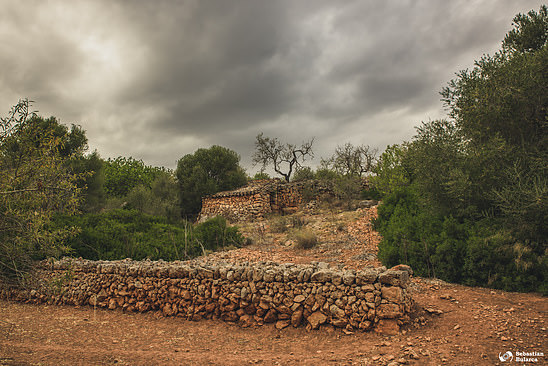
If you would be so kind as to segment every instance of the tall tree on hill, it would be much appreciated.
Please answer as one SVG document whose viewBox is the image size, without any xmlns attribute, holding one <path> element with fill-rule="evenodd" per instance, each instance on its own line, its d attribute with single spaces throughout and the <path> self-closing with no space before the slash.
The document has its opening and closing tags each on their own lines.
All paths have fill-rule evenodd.
<svg viewBox="0 0 548 366">
<path fill-rule="evenodd" d="M 192 154 L 185 155 L 178 162 L 176 174 L 180 190 L 180 198 L 181 210 L 183 217 L 193 218 L 200 212 L 201 206 L 201 198 L 207 195 L 213 194 L 221 191 L 234 189 L 246 184 L 247 178 L 245 171 L 239 164 L 240 158 L 237 153 L 227 148 L 215 145 L 208 149 L 202 148 L 197 150 Z"/>
<path fill-rule="evenodd" d="M 266 137 L 262 132 L 256 138 L 255 146 L 256 150 L 253 156 L 253 164 L 261 164 L 261 171 L 265 171 L 266 167 L 272 165 L 274 171 L 283 177 L 288 183 L 294 170 L 301 167 L 301 162 L 304 162 L 308 157 L 313 158 L 314 156 L 312 149 L 314 138 L 308 141 L 303 142 L 300 147 L 289 143 L 285 144 L 281 143 L 277 138 Z"/>
</svg>

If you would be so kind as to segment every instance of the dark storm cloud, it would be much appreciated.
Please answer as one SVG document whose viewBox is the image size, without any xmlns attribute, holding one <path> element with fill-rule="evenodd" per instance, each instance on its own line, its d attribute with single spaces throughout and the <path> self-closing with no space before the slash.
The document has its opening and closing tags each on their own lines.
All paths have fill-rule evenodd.
<svg viewBox="0 0 548 366">
<path fill-rule="evenodd" d="M 459 69 L 468 67 L 483 54 L 497 51 L 515 13 L 539 8 L 541 2 L 532 0 L 519 2 L 509 1 L 311 1 L 104 1 L 24 1 L 6 3 L 0 16 L 0 99 L 4 112 L 21 97 L 36 99 L 36 107 L 44 114 L 59 116 L 62 121 L 80 123 L 87 131 L 90 144 L 104 156 L 132 155 L 149 163 L 173 167 L 178 158 L 200 147 L 221 144 L 237 151 L 249 168 L 254 138 L 260 132 L 296 143 L 316 135 L 316 156 L 327 156 L 343 142 L 364 143 L 381 148 L 411 137 L 414 126 L 425 120 L 444 117 L 438 92 Z"/>
</svg>

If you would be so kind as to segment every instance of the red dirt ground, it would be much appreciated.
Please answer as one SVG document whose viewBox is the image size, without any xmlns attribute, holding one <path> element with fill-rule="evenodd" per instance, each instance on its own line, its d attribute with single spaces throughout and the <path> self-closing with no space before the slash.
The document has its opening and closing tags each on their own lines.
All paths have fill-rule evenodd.
<svg viewBox="0 0 548 366">
<path fill-rule="evenodd" d="M 510 350 L 516 358 L 516 352 L 543 352 L 536 364 L 548 364 L 548 338 L 546 319 L 548 312 L 548 298 L 535 294 L 512 293 L 450 284 L 435 280 L 413 278 L 410 288 L 417 305 L 412 321 L 395 336 L 375 332 L 347 334 L 341 330 L 327 326 L 315 331 L 308 331 L 303 327 L 278 330 L 272 325 L 250 328 L 242 328 L 234 324 L 212 321 L 191 322 L 178 318 L 165 318 L 156 313 L 127 313 L 82 307 L 34 305 L 0 301 L 0 365 L 240 365 L 251 364 L 274 365 L 500 365 L 513 363 L 499 361 L 499 356 Z M 325 219 L 326 215 L 306 216 L 306 225 L 317 233 L 321 245 L 309 250 L 296 249 L 287 245 L 291 233 L 271 233 L 267 223 L 253 223 L 247 227 L 249 237 L 261 224 L 267 228 L 255 234 L 255 244 L 245 248 L 213 254 L 207 260 L 306 262 L 313 260 L 328 262 L 333 266 L 355 268 L 369 264 L 379 264 L 375 257 L 378 235 L 371 230 L 369 220 L 376 213 L 371 210 L 360 210 L 350 213 L 336 213 Z"/>
</svg>

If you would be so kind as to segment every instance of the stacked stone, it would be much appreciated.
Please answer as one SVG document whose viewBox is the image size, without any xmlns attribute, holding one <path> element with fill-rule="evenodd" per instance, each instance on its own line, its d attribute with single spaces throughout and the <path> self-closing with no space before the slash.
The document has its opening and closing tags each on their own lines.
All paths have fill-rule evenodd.
<svg viewBox="0 0 548 366">
<path fill-rule="evenodd" d="M 295 327 L 304 325 L 316 330 L 323 324 L 330 324 L 340 328 L 365 330 L 373 328 L 378 322 L 389 321 L 397 325 L 407 320 L 413 302 L 406 289 L 410 270 L 407 266 L 400 266 L 399 270 L 382 268 L 367 268 L 360 271 L 331 269 L 324 263 L 305 265 L 266 263 L 243 264 L 147 261 L 138 262 L 129 260 L 111 262 L 64 259 L 41 267 L 40 274 L 43 284 L 30 291 L 3 290 L 3 295 L 16 300 L 57 304 L 89 305 L 112 309 L 122 309 L 126 311 L 160 311 L 166 316 L 177 316 L 192 320 L 209 319 L 219 319 L 247 326 L 256 324 L 273 323 L 280 329 L 291 325 Z"/>
<path fill-rule="evenodd" d="M 288 184 L 284 185 L 280 185 L 276 193 L 275 205 L 281 209 L 291 207 L 298 207 L 302 202 L 302 195 L 301 193 L 302 189 L 301 185 L 295 184 Z"/>
<path fill-rule="evenodd" d="M 216 216 L 222 216 L 228 220 L 234 222 L 244 220 L 248 220 L 260 217 L 267 213 L 271 212 L 270 197 L 268 193 L 262 192 L 247 192 L 245 193 L 207 197 L 202 200 L 202 208 L 200 214 L 199 223 Z"/>
</svg>

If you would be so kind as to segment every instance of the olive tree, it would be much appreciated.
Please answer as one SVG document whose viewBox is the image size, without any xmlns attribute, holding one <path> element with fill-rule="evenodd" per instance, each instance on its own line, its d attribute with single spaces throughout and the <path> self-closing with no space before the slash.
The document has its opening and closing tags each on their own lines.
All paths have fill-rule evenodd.
<svg viewBox="0 0 548 366">
<path fill-rule="evenodd" d="M 265 171 L 266 167 L 272 165 L 274 171 L 283 177 L 288 183 L 294 170 L 301 167 L 301 162 L 304 162 L 308 157 L 313 158 L 314 156 L 312 149 L 314 138 L 302 143 L 300 147 L 287 143 L 282 143 L 276 138 L 265 137 L 261 132 L 256 138 L 255 144 L 256 150 L 253 156 L 253 164 L 261 164 L 261 171 Z"/>
</svg>

